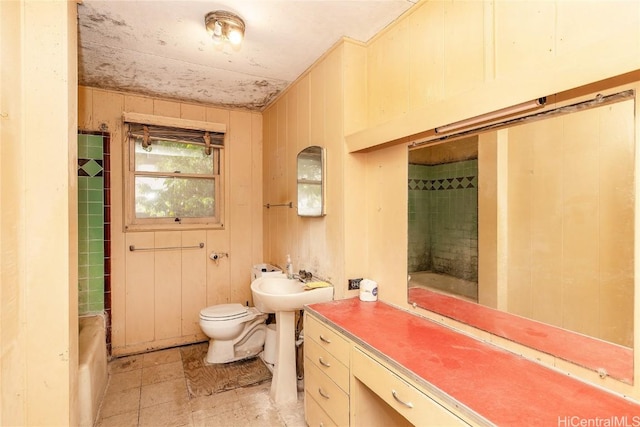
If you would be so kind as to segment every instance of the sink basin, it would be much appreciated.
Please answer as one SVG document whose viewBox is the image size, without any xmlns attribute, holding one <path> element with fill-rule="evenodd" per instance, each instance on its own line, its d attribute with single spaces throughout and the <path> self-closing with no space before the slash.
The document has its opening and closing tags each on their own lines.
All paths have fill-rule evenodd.
<svg viewBox="0 0 640 427">
<path fill-rule="evenodd" d="M 285 311 L 294 311 L 301 310 L 305 304 L 310 304 L 331 301 L 333 298 L 333 286 L 308 290 L 305 290 L 305 284 L 296 279 L 289 279 L 282 275 L 280 277 L 274 276 L 265 276 L 255 279 L 251 284 L 251 288 L 255 307 L 263 313 L 273 313 Z"/>
</svg>

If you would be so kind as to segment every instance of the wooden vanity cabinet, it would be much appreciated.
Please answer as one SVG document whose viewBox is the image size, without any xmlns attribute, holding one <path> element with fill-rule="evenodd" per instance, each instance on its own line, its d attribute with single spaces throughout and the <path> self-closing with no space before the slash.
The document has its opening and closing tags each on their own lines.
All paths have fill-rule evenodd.
<svg viewBox="0 0 640 427">
<path fill-rule="evenodd" d="M 361 348 L 354 346 L 351 356 L 351 376 L 352 380 L 351 407 L 351 425 L 374 427 L 393 425 L 397 426 L 410 425 L 439 426 L 464 426 L 469 425 L 431 397 L 395 373 L 381 361 Z"/>
<path fill-rule="evenodd" d="M 322 323 L 305 313 L 304 369 L 305 375 L 305 418 L 309 427 L 349 426 L 349 374 L 351 343 L 334 329 Z"/>
<path fill-rule="evenodd" d="M 306 365 L 308 372 L 305 379 L 309 404 L 307 418 L 310 426 L 328 425 L 332 424 L 368 427 L 385 426 L 470 426 L 520 425 L 524 422 L 530 425 L 555 425 L 570 414 L 578 414 L 583 419 L 639 419 L 640 405 L 637 401 L 608 391 L 504 349 L 433 321 L 380 302 L 363 302 L 356 298 L 306 306 L 305 347 L 308 351 Z M 332 384 L 339 392 L 324 401 L 322 395 Z M 348 388 L 345 384 L 345 372 L 349 379 Z M 328 353 L 318 353 L 322 348 Z"/>
<path fill-rule="evenodd" d="M 304 369 L 305 373 L 305 420 L 310 427 L 351 426 L 375 427 L 423 425 L 442 426 L 459 426 L 468 424 L 409 380 L 400 376 L 382 360 L 352 341 L 330 326 L 305 313 Z"/>
</svg>

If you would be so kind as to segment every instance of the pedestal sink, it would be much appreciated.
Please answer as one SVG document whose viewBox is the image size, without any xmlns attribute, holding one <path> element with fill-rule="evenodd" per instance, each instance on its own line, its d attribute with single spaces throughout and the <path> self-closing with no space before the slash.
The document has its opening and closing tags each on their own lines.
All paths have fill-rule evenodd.
<svg viewBox="0 0 640 427">
<path fill-rule="evenodd" d="M 303 305 L 329 301 L 333 299 L 333 287 L 325 287 L 305 290 L 305 284 L 295 279 L 289 279 L 284 274 L 280 277 L 268 276 L 258 278 L 251 283 L 251 288 L 255 307 L 263 313 L 276 313 L 276 336 L 277 362 L 274 370 L 270 392 L 271 399 L 277 404 L 282 404 L 297 400 L 297 387 L 295 343 L 295 312 L 302 309 Z"/>
</svg>

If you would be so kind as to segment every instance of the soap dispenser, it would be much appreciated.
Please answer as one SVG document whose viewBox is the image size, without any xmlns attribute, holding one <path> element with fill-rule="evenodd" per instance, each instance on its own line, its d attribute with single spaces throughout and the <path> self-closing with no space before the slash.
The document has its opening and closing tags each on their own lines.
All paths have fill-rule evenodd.
<svg viewBox="0 0 640 427">
<path fill-rule="evenodd" d="M 293 268 L 291 258 L 289 254 L 287 255 L 286 268 L 286 272 L 287 276 L 289 279 L 293 278 Z"/>
</svg>

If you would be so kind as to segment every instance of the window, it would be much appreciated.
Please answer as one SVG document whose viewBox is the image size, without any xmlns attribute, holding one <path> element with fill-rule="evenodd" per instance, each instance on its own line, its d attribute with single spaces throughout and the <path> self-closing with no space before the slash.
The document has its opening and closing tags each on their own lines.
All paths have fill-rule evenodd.
<svg viewBox="0 0 640 427">
<path fill-rule="evenodd" d="M 127 190 L 127 230 L 174 228 L 175 229 L 221 227 L 223 207 L 222 174 L 224 133 L 203 130 L 153 125 L 141 123 L 127 123 L 128 169 L 126 182 Z"/>
</svg>

